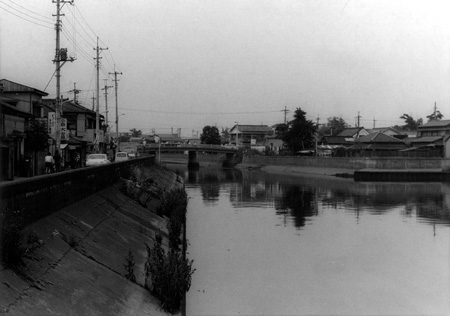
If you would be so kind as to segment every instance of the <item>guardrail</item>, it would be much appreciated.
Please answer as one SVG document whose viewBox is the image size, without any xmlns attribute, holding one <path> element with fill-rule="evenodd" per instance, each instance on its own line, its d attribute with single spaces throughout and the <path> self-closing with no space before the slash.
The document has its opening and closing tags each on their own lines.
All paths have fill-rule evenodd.
<svg viewBox="0 0 450 316">
<path fill-rule="evenodd" d="M 107 164 L 94 167 L 89 167 L 77 169 L 15 181 L 0 183 L 0 191 L 1 203 L 4 209 L 10 211 L 18 210 L 23 211 L 25 226 L 62 208 L 93 194 L 98 191 L 116 183 L 122 178 L 128 178 L 134 167 L 152 166 L 155 162 L 155 157 L 144 157 L 126 161 Z"/>
</svg>

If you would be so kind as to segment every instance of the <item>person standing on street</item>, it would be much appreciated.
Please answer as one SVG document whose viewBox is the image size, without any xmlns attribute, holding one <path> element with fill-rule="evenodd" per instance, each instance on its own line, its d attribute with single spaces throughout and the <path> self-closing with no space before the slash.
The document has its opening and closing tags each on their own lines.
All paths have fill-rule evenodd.
<svg viewBox="0 0 450 316">
<path fill-rule="evenodd" d="M 50 152 L 49 151 L 45 157 L 45 174 L 53 173 L 52 172 L 53 170 L 54 160 Z"/>
</svg>

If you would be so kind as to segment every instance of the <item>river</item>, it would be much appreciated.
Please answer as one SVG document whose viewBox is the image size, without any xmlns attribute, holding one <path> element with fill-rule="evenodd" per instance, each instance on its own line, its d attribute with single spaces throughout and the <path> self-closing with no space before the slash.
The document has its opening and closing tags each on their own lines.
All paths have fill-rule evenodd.
<svg viewBox="0 0 450 316">
<path fill-rule="evenodd" d="M 215 168 L 202 168 L 196 172 L 189 172 L 179 165 L 176 172 L 184 177 L 189 198 L 187 223 L 188 257 L 194 260 L 194 272 L 191 288 L 187 295 L 187 315 L 450 315 L 450 185 L 439 183 L 359 183 L 347 178 L 274 175 L 259 171 L 223 170 Z"/>
</svg>

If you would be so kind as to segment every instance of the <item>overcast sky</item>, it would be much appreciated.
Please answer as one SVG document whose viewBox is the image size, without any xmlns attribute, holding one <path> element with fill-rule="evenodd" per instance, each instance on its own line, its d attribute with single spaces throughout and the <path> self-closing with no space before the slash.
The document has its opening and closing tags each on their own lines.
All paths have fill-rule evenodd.
<svg viewBox="0 0 450 316">
<path fill-rule="evenodd" d="M 100 39 L 101 57 L 100 86 L 108 78 L 108 85 L 113 85 L 109 73 L 115 70 L 123 73 L 119 78 L 119 96 L 120 132 L 135 128 L 147 132 L 168 133 L 181 127 L 183 136 L 190 136 L 193 130 L 200 132 L 205 125 L 230 128 L 235 124 L 274 124 L 283 122 L 285 106 L 289 111 L 286 118 L 291 119 L 297 106 L 305 111 L 309 119 L 325 124 L 327 117 L 338 116 L 354 127 L 359 112 L 361 125 L 367 128 L 388 126 L 404 123 L 398 118 L 404 113 L 424 119 L 433 112 L 435 102 L 444 119 L 450 119 L 450 7 L 449 1 L 378 0 L 270 0 L 133 0 L 75 0 L 73 5 L 65 4 L 63 8 L 61 43 L 77 60 L 62 67 L 61 90 L 65 97 L 74 98 L 70 92 L 75 86 L 83 92 L 78 96 L 83 105 L 91 108 L 96 85 L 94 60 L 97 35 Z M 43 90 L 55 97 L 56 81 L 52 76 L 54 72 L 55 34 L 54 29 L 56 6 L 51 0 L 0 0 L 0 77 Z M 114 131 L 115 111 L 114 89 L 109 89 L 109 118 Z M 103 90 L 101 92 L 101 111 L 105 111 Z"/>
</svg>

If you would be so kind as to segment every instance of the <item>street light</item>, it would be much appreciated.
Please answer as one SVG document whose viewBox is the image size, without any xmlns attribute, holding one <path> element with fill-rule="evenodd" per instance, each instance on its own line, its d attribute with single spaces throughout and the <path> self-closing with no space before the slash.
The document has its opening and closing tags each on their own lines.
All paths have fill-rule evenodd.
<svg viewBox="0 0 450 316">
<path fill-rule="evenodd" d="M 154 140 L 156 142 L 158 142 L 158 161 L 161 165 L 161 158 L 159 157 L 161 157 L 160 153 L 161 155 L 161 141 L 159 135 L 155 134 L 153 134 Z"/>
<path fill-rule="evenodd" d="M 234 122 L 236 123 L 236 132 L 237 130 L 236 135 L 236 147 L 238 147 L 238 131 L 239 127 L 238 122 Z"/>
</svg>

